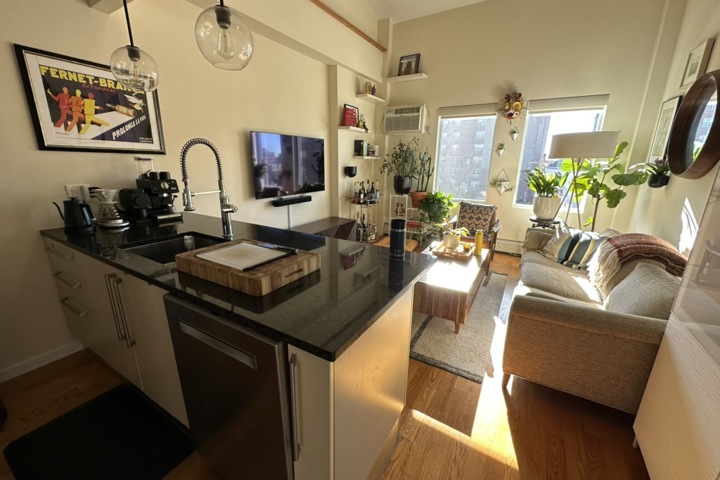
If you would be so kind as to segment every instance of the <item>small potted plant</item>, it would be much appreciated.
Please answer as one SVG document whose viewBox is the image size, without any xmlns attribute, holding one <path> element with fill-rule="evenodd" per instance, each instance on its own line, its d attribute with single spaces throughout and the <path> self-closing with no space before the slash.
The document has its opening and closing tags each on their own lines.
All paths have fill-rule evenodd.
<svg viewBox="0 0 720 480">
<path fill-rule="evenodd" d="M 434 168 L 431 157 L 426 146 L 424 151 L 418 156 L 417 168 L 414 177 L 417 182 L 416 190 L 414 192 L 410 192 L 413 207 L 418 208 L 422 200 L 427 194 L 429 183 L 434 172 Z"/>
<path fill-rule="evenodd" d="M 652 162 L 647 162 L 641 170 L 642 170 L 649 175 L 647 183 L 650 188 L 660 188 L 666 186 L 669 181 L 669 174 L 670 172 L 668 162 L 666 158 L 659 158 Z"/>
<path fill-rule="evenodd" d="M 453 228 L 449 228 L 450 222 L 446 217 L 442 223 L 438 223 L 437 225 L 443 233 L 443 246 L 447 249 L 455 249 L 459 247 L 461 238 L 464 237 L 470 236 L 470 233 L 468 229 L 464 227 Z"/>
<path fill-rule="evenodd" d="M 417 164 L 418 158 L 417 147 L 419 139 L 416 137 L 406 143 L 400 140 L 398 144 L 394 146 L 392 152 L 386 155 L 379 171 L 383 174 L 390 174 L 394 175 L 394 189 L 397 194 L 408 194 L 412 187 L 412 181 L 416 174 L 418 166 Z"/>
<path fill-rule="evenodd" d="M 549 220 L 553 219 L 558 210 L 560 199 L 559 195 L 568 178 L 568 172 L 549 172 L 537 166 L 533 169 L 524 171 L 528 187 L 536 194 L 533 204 L 533 213 L 537 219 Z"/>
<path fill-rule="evenodd" d="M 429 225 L 429 234 L 433 236 L 438 236 L 441 229 L 433 227 L 443 222 L 443 219 L 449 217 L 450 210 L 456 206 L 452 199 L 452 195 L 443 193 L 444 192 L 428 192 L 426 196 L 420 203 L 419 208 L 421 215 L 421 223 Z"/>
</svg>

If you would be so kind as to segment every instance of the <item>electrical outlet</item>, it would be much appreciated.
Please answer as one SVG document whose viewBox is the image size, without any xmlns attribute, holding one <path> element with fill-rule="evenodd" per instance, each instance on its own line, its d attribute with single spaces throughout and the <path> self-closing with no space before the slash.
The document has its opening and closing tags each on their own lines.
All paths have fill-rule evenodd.
<svg viewBox="0 0 720 480">
<path fill-rule="evenodd" d="M 72 197 L 80 199 L 86 202 L 90 200 L 89 189 L 89 184 L 68 184 L 64 186 L 65 188 L 66 194 L 68 197 Z"/>
</svg>

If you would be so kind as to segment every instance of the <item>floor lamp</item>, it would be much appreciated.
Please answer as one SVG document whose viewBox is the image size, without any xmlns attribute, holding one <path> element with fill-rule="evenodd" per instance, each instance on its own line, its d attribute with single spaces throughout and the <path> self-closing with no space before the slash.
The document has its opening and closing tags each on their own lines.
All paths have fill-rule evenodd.
<svg viewBox="0 0 720 480">
<path fill-rule="evenodd" d="M 553 135 L 549 155 L 549 159 L 563 159 L 568 158 L 572 159 L 572 180 L 573 198 L 577 198 L 577 189 L 576 182 L 583 159 L 610 158 L 614 156 L 620 132 L 614 131 L 601 131 L 597 132 L 585 132 Z M 578 228 L 582 228 L 581 216 L 578 204 L 577 212 L 578 218 Z M 556 217 L 570 189 L 565 194 L 556 212 Z M 568 207 L 568 216 L 572 204 L 571 200 Z"/>
</svg>

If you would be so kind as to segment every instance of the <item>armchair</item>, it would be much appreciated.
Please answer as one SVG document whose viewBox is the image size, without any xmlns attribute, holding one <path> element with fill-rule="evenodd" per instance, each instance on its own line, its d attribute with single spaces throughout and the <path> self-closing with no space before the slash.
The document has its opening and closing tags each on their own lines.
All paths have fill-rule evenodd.
<svg viewBox="0 0 720 480">
<path fill-rule="evenodd" d="M 483 248 L 489 249 L 489 261 L 493 260 L 500 223 L 499 219 L 496 218 L 497 207 L 495 205 L 481 204 L 477 204 L 461 201 L 459 204 L 459 208 L 455 224 L 455 228 L 466 227 L 473 237 L 478 232 L 483 232 Z"/>
</svg>

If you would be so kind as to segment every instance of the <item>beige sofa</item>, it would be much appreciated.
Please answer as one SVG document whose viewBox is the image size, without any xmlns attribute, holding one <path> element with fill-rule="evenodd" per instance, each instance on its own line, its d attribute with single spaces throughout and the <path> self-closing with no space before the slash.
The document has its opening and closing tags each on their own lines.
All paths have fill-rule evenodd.
<svg viewBox="0 0 720 480">
<path fill-rule="evenodd" d="M 632 259 L 621 264 L 610 278 L 603 278 L 602 289 L 593 283 L 596 276 L 583 269 L 570 268 L 545 255 L 550 240 L 558 234 L 546 229 L 528 229 L 523 246 L 519 283 L 514 292 L 508 319 L 503 361 L 503 385 L 507 386 L 510 376 L 514 375 L 630 413 L 636 413 L 668 319 L 672 303 L 679 287 L 680 278 L 666 272 L 663 264 L 649 258 Z M 593 256 L 601 254 L 599 248 Z"/>
</svg>

